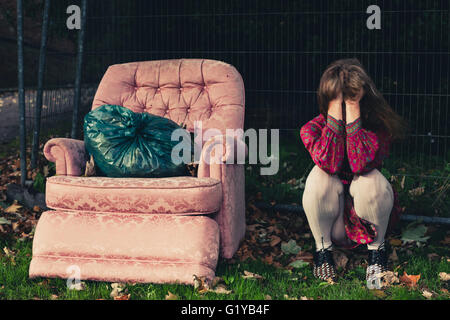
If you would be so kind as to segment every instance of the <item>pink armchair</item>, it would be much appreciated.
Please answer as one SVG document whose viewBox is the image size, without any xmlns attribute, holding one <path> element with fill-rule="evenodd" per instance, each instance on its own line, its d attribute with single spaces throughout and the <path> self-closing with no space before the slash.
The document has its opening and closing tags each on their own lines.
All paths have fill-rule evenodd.
<svg viewBox="0 0 450 320">
<path fill-rule="evenodd" d="M 56 163 L 56 175 L 47 179 L 46 200 L 48 207 L 54 210 L 44 212 L 37 225 L 33 245 L 33 254 L 29 272 L 30 277 L 71 277 L 74 269 L 79 271 L 75 276 L 84 279 L 107 281 L 168 283 L 178 282 L 192 284 L 194 275 L 210 279 L 214 277 L 219 254 L 225 258 L 232 257 L 245 233 L 245 193 L 244 169 L 242 164 L 226 164 L 227 160 L 239 146 L 246 148 L 240 137 L 235 137 L 232 144 L 216 135 L 202 144 L 202 153 L 197 177 L 145 178 L 82 177 L 87 158 L 83 141 L 61 138 L 49 140 L 43 150 L 48 160 Z M 226 129 L 242 129 L 244 122 L 244 86 L 241 76 L 233 66 L 219 61 L 194 59 L 180 59 L 129 63 L 110 66 L 102 79 L 93 102 L 93 109 L 105 104 L 121 105 L 137 112 L 146 112 L 169 118 L 179 124 L 183 123 L 189 131 L 194 131 L 194 121 L 202 121 L 202 131 L 212 128 L 226 136 Z M 218 161 L 204 161 L 216 156 L 211 154 L 212 146 L 221 142 L 227 151 Z"/>
</svg>

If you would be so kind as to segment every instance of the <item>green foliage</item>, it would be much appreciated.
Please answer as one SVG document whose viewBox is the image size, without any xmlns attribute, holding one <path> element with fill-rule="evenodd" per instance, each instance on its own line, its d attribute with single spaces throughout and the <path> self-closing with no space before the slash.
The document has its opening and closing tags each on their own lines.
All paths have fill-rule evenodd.
<svg viewBox="0 0 450 320">
<path fill-rule="evenodd" d="M 39 172 L 38 172 L 35 177 L 34 181 L 33 182 L 33 188 L 37 191 L 41 193 L 45 193 L 45 177 Z"/>
<path fill-rule="evenodd" d="M 301 249 L 302 248 L 297 245 L 295 240 L 291 239 L 289 242 L 281 244 L 281 250 L 286 254 L 295 254 L 299 253 Z"/>
</svg>

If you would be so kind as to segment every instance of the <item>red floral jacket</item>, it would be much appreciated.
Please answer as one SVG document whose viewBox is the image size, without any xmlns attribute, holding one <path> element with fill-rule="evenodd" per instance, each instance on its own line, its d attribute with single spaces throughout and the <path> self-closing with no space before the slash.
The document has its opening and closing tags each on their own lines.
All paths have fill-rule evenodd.
<svg viewBox="0 0 450 320">
<path fill-rule="evenodd" d="M 353 242 L 337 245 L 348 247 L 354 247 L 374 241 L 377 234 L 375 227 L 367 221 L 358 217 L 354 208 L 353 199 L 347 191 L 354 175 L 360 175 L 368 172 L 375 168 L 381 170 L 383 159 L 388 156 L 391 141 L 387 133 L 383 131 L 375 133 L 363 128 L 360 117 L 347 125 L 343 120 L 337 120 L 329 114 L 326 120 L 321 113 L 302 127 L 300 132 L 302 141 L 309 152 L 315 164 L 329 174 L 337 174 L 344 185 L 345 193 L 345 202 L 344 219 L 347 236 Z M 397 193 L 393 187 L 394 199 L 394 205 L 391 213 L 388 231 L 398 222 L 402 210 L 399 204 Z"/>
</svg>

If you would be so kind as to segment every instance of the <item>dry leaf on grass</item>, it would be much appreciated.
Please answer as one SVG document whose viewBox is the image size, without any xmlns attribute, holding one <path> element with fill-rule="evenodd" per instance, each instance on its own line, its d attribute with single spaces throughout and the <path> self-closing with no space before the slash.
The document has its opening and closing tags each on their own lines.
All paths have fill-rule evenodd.
<svg viewBox="0 0 450 320">
<path fill-rule="evenodd" d="M 210 288 L 210 287 L 205 277 L 199 277 L 195 275 L 193 275 L 194 287 L 198 292 L 198 293 L 202 294 L 208 292 Z"/>
<path fill-rule="evenodd" d="M 384 288 L 390 287 L 391 285 L 398 284 L 400 281 L 398 277 L 398 273 L 397 272 L 387 271 L 380 274 L 381 282 L 381 286 Z"/>
<path fill-rule="evenodd" d="M 258 274 L 254 273 L 244 270 L 244 276 L 243 274 L 242 278 L 247 279 L 265 279 L 264 277 Z"/>
<path fill-rule="evenodd" d="M 174 294 L 169 291 L 168 290 L 168 294 L 165 296 L 165 300 L 178 300 L 179 298 L 178 296 Z"/>
<path fill-rule="evenodd" d="M 21 210 L 22 206 L 17 203 L 17 201 L 14 201 L 14 203 L 4 210 L 6 214 L 7 213 L 17 213 L 20 208 Z"/>
<path fill-rule="evenodd" d="M 445 272 L 440 272 L 439 275 L 441 281 L 449 281 L 450 279 L 450 274 L 449 274 Z"/>
<path fill-rule="evenodd" d="M 409 287 L 415 287 L 417 284 L 421 276 L 420 274 L 418 275 L 408 275 L 405 271 L 404 274 L 399 278 L 400 282 L 404 283 L 405 284 Z"/>
<path fill-rule="evenodd" d="M 433 295 L 433 293 L 429 291 L 425 290 L 423 290 L 422 294 L 425 298 L 430 299 Z"/>
<path fill-rule="evenodd" d="M 3 250 L 7 258 L 8 257 L 13 257 L 15 256 L 15 252 L 11 250 L 6 247 L 4 247 Z"/>
<path fill-rule="evenodd" d="M 228 290 L 224 285 L 221 284 L 217 286 L 212 290 L 208 290 L 208 291 L 213 292 L 217 294 L 231 294 L 232 292 L 232 290 Z"/>
<path fill-rule="evenodd" d="M 117 297 L 121 296 L 122 291 L 125 289 L 125 284 L 121 283 L 112 283 L 111 286 L 113 290 L 111 291 L 110 296 L 110 297 L 115 299 Z M 125 292 L 126 294 L 126 291 Z"/>
<path fill-rule="evenodd" d="M 114 300 L 129 300 L 130 296 L 130 294 L 127 294 L 123 295 L 114 297 Z"/>
<path fill-rule="evenodd" d="M 71 283 L 68 287 L 69 290 L 81 291 L 86 289 L 86 286 L 84 282 L 79 281 L 75 281 L 75 283 Z"/>
</svg>

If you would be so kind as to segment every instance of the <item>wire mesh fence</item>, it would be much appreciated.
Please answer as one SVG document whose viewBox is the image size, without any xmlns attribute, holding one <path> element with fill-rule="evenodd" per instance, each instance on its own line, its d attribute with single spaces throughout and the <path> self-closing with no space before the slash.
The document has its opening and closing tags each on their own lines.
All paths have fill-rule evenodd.
<svg viewBox="0 0 450 320">
<path fill-rule="evenodd" d="M 170 0 L 94 1 L 90 0 L 87 11 L 87 28 L 82 80 L 86 94 L 84 113 L 89 109 L 89 100 L 107 67 L 112 64 L 136 61 L 181 58 L 201 58 L 221 60 L 234 65 L 243 76 L 246 89 L 246 127 L 297 130 L 306 122 L 318 114 L 316 91 L 321 74 L 327 65 L 336 59 L 354 57 L 361 61 L 390 105 L 409 122 L 411 133 L 407 140 L 393 146 L 392 150 L 400 160 L 413 159 L 425 168 L 441 165 L 450 158 L 449 135 L 450 28 L 449 4 L 447 0 L 414 0 L 394 1 L 339 0 L 293 1 L 251 0 L 246 1 L 230 0 L 200 1 Z M 81 5 L 81 1 L 58 0 L 51 3 L 48 58 L 44 84 L 50 89 L 43 98 L 48 109 L 42 117 L 54 117 L 63 112 L 70 112 L 71 101 L 65 102 L 66 96 L 55 88 L 74 85 L 77 30 L 67 30 L 66 23 L 67 17 L 66 8 L 73 4 Z M 369 30 L 366 25 L 368 6 L 376 4 L 381 8 L 381 30 Z M 29 86 L 35 84 L 34 75 L 25 81 Z M 25 50 L 30 52 L 36 49 L 26 46 Z M 28 67 L 32 69 L 33 62 L 28 62 Z"/>
</svg>

